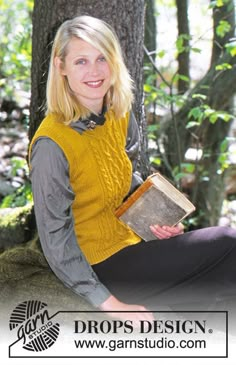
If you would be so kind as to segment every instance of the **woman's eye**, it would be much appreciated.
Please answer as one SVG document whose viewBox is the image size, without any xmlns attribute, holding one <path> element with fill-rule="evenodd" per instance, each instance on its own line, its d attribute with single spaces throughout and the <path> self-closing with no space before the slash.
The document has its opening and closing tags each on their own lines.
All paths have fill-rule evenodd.
<svg viewBox="0 0 236 365">
<path fill-rule="evenodd" d="M 101 58 L 100 56 L 98 60 L 101 62 L 106 62 L 106 60 L 104 56 L 101 56 Z"/>
<path fill-rule="evenodd" d="M 82 65 L 83 65 L 87 62 L 86 61 L 85 59 L 80 59 L 76 61 L 75 64 Z"/>
</svg>

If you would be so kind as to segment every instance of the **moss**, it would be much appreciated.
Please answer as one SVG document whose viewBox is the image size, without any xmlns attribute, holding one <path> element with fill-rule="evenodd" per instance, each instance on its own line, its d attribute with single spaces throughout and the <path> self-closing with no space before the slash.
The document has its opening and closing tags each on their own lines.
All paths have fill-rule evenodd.
<svg viewBox="0 0 236 365">
<path fill-rule="evenodd" d="M 13 208 L 0 209 L 0 250 L 2 251 L 6 248 L 14 246 L 14 245 L 26 242 L 31 239 L 35 232 L 35 221 L 34 217 L 33 204 L 29 204 L 23 207 Z"/>
<path fill-rule="evenodd" d="M 36 233 L 35 238 L 24 244 L 20 244 L 16 246 L 5 250 L 0 256 L 0 286 L 1 290 L 0 301 L 1 310 L 0 316 L 11 307 L 14 308 L 16 304 L 28 300 L 37 300 L 45 302 L 52 308 L 63 310 L 94 310 L 91 305 L 87 303 L 83 298 L 74 293 L 61 282 L 55 275 L 50 268 L 43 254 L 39 240 Z"/>
</svg>

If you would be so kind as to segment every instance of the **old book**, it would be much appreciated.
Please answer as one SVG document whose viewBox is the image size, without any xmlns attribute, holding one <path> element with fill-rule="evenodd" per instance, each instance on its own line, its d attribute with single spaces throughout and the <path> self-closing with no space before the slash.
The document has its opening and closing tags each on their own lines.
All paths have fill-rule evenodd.
<svg viewBox="0 0 236 365">
<path fill-rule="evenodd" d="M 146 179 L 144 183 L 116 210 L 116 216 L 130 227 L 137 234 L 146 241 L 152 240 L 157 238 L 151 231 L 149 227 L 156 224 L 163 226 L 163 225 L 174 226 L 185 218 L 195 210 L 195 206 L 188 200 L 184 194 L 177 189 L 165 178 L 159 173 L 154 173 Z"/>
</svg>

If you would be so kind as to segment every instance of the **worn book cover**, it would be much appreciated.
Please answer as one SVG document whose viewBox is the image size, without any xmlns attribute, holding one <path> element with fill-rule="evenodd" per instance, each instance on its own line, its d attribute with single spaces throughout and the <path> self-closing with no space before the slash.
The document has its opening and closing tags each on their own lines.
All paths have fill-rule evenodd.
<svg viewBox="0 0 236 365">
<path fill-rule="evenodd" d="M 149 227 L 156 224 L 174 226 L 195 210 L 195 206 L 186 198 L 186 196 L 177 189 L 165 178 L 160 173 L 156 173 L 147 178 L 147 179 L 116 211 L 116 216 L 125 223 L 142 238 L 146 241 L 152 240 L 157 238 L 151 231 Z"/>
</svg>

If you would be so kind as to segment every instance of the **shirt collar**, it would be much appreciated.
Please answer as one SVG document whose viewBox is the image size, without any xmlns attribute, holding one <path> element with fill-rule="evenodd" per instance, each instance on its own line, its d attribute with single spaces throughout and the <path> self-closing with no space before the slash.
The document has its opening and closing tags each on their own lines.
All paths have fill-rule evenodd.
<svg viewBox="0 0 236 365">
<path fill-rule="evenodd" d="M 79 119 L 78 121 L 74 122 L 71 123 L 70 126 L 81 134 L 85 131 L 87 130 L 91 130 L 95 129 L 97 125 L 102 125 L 105 123 L 106 117 L 105 119 L 105 114 L 107 110 L 108 109 L 104 106 L 102 111 L 101 114 L 98 115 L 91 113 L 89 117 L 84 119 Z"/>
</svg>

